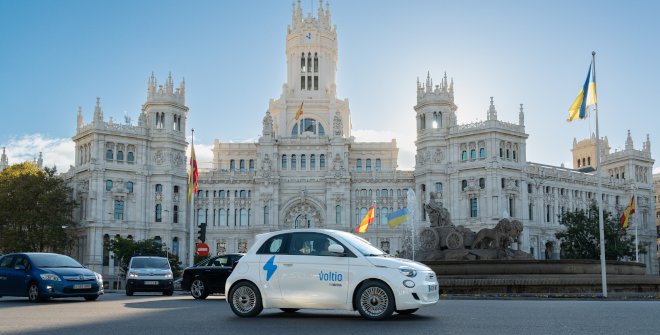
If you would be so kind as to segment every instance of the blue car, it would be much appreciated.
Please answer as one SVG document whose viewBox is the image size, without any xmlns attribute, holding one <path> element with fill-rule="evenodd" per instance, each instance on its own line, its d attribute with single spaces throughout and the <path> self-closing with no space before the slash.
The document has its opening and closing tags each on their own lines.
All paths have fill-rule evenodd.
<svg viewBox="0 0 660 335">
<path fill-rule="evenodd" d="M 0 257 L 0 296 L 27 296 L 30 301 L 34 302 L 47 300 L 51 298 L 74 297 L 82 297 L 88 301 L 96 300 L 103 292 L 103 283 L 101 275 L 82 266 L 79 262 L 68 256 L 52 253 L 15 253 L 5 255 Z"/>
</svg>

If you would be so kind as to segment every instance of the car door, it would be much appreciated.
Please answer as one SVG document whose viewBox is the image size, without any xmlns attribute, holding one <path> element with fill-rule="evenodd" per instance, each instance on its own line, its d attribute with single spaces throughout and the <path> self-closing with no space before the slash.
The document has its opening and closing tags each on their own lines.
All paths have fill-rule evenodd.
<svg viewBox="0 0 660 335">
<path fill-rule="evenodd" d="M 207 269 L 205 269 L 209 285 L 214 292 L 224 292 L 224 289 L 227 278 L 231 272 L 231 266 L 229 266 L 229 256 L 218 256 L 209 262 Z"/>
<path fill-rule="evenodd" d="M 15 255 L 7 255 L 0 258 L 0 295 L 10 295 L 13 291 L 12 286 L 9 279 L 10 277 L 10 272 L 13 271 L 12 265 L 13 266 Z"/>
<path fill-rule="evenodd" d="M 259 271 L 259 279 L 260 289 L 265 306 L 281 307 L 282 296 L 280 286 L 280 277 L 282 266 L 279 259 L 286 255 L 288 248 L 288 242 L 290 238 L 290 234 L 285 233 L 277 235 L 271 237 L 260 246 L 256 253 L 259 261 L 257 271 Z M 248 266 L 253 266 L 250 262 Z"/>
<path fill-rule="evenodd" d="M 304 232 L 294 232 L 292 236 L 288 254 L 281 257 L 279 261 L 281 265 L 281 271 L 279 275 L 279 281 L 283 299 L 289 307 L 300 308 L 341 309 L 345 307 L 348 301 L 348 286 L 349 274 L 348 261 L 349 257 L 327 253 L 327 245 L 334 244 L 341 244 L 336 240 L 328 235 L 320 233 Z M 322 245 L 325 250 L 321 249 Z"/>
<path fill-rule="evenodd" d="M 30 264 L 26 256 L 22 255 L 15 255 L 12 263 L 10 268 L 6 272 L 7 280 L 10 291 L 17 295 L 27 295 L 27 286 L 28 278 L 30 275 Z M 16 269 L 17 266 L 23 266 L 19 269 Z"/>
</svg>

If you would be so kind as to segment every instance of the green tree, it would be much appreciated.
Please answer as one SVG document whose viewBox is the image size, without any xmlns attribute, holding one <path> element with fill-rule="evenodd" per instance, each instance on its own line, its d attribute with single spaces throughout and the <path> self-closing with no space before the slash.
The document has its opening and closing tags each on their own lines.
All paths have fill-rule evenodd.
<svg viewBox="0 0 660 335">
<path fill-rule="evenodd" d="M 64 181 L 56 175 L 56 168 L 40 170 L 34 163 L 27 162 L 13 165 L 0 172 L 0 253 L 19 252 L 49 252 L 68 253 L 76 239 L 75 232 L 78 224 L 72 220 L 71 215 L 77 204 L 70 198 L 71 189 L 65 185 Z"/>
<path fill-rule="evenodd" d="M 125 276 L 131 257 L 136 256 L 156 256 L 167 257 L 171 266 L 174 278 L 178 278 L 181 273 L 181 263 L 178 257 L 178 255 L 170 253 L 163 249 L 162 245 L 154 239 L 148 239 L 139 241 L 135 241 L 118 236 L 112 239 L 111 239 L 108 246 L 109 250 L 113 252 L 116 263 L 120 268 L 120 273 Z"/>
<path fill-rule="evenodd" d="M 600 259 L 600 236 L 599 231 L 598 208 L 595 203 L 592 203 L 588 210 L 567 211 L 559 216 L 559 223 L 566 228 L 554 236 L 561 241 L 562 254 L 562 258 L 573 259 Z M 618 217 L 612 216 L 610 212 L 604 211 L 605 258 L 608 260 L 619 260 L 625 257 L 635 258 L 635 243 L 634 236 L 628 236 L 625 230 L 620 229 Z M 639 252 L 644 254 L 645 250 L 640 246 Z"/>
</svg>

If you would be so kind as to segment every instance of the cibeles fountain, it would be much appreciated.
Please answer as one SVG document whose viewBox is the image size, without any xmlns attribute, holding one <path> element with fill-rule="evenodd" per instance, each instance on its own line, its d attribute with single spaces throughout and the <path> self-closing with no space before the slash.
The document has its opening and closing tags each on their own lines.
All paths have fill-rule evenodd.
<svg viewBox="0 0 660 335">
<path fill-rule="evenodd" d="M 475 232 L 461 225 L 453 225 L 450 213 L 438 200 L 435 193 L 431 193 L 429 202 L 424 205 L 429 222 L 417 221 L 413 212 L 410 221 L 425 225 L 407 232 L 403 257 L 412 258 L 426 264 L 436 272 L 443 293 L 456 294 L 597 294 L 602 292 L 600 260 L 536 260 L 528 253 L 519 249 L 523 224 L 515 218 L 509 217 L 505 213 L 495 226 L 483 228 Z M 619 292 L 648 294 L 660 292 L 660 277 L 645 275 L 644 264 L 631 262 L 607 261 L 607 270 L 608 292 Z M 416 203 L 415 198 L 409 198 L 408 203 Z"/>
<path fill-rule="evenodd" d="M 505 212 L 503 218 L 492 228 L 484 228 L 476 232 L 462 226 L 455 226 L 451 221 L 451 216 L 448 210 L 444 208 L 442 203 L 437 201 L 435 193 L 431 193 L 429 202 L 424 207 L 429 218 L 430 226 L 420 231 L 418 241 L 418 260 L 430 261 L 437 260 L 454 260 L 458 261 L 491 260 L 532 259 L 531 255 L 523 251 L 511 248 L 515 243 L 517 247 L 523 228 L 522 223 L 514 218 L 508 218 Z"/>
</svg>

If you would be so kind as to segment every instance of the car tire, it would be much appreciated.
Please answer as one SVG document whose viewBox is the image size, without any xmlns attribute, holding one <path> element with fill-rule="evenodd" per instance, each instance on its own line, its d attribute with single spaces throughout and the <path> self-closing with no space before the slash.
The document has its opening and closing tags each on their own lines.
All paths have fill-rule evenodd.
<svg viewBox="0 0 660 335">
<path fill-rule="evenodd" d="M 126 295 L 129 296 L 133 296 L 134 293 L 133 290 L 132 290 L 128 288 L 126 288 Z"/>
<path fill-rule="evenodd" d="M 208 297 L 209 293 L 207 289 L 207 285 L 206 284 L 202 279 L 197 278 L 196 277 L 191 284 L 190 288 L 190 292 L 192 296 L 196 299 L 205 299 Z"/>
<path fill-rule="evenodd" d="M 244 281 L 236 283 L 231 289 L 227 300 L 229 302 L 231 309 L 237 316 L 244 317 L 253 317 L 259 314 L 263 309 L 262 299 L 258 288 L 251 282 Z"/>
<path fill-rule="evenodd" d="M 396 309 L 396 313 L 400 314 L 401 315 L 410 315 L 416 312 L 418 310 L 417 308 L 415 309 L 397 310 Z"/>
<path fill-rule="evenodd" d="M 168 296 L 172 296 L 173 294 L 173 290 L 165 290 L 167 291 L 163 291 L 163 295 Z"/>
<path fill-rule="evenodd" d="M 98 299 L 99 295 L 95 295 L 93 296 L 86 296 L 83 298 L 87 301 L 94 301 Z"/>
<path fill-rule="evenodd" d="M 288 313 L 293 313 L 298 311 L 300 309 L 296 308 L 280 308 L 283 312 Z"/>
<path fill-rule="evenodd" d="M 39 286 L 36 282 L 33 282 L 29 284 L 28 289 L 28 298 L 30 302 L 37 302 L 44 301 L 45 299 L 42 295 Z"/>
<path fill-rule="evenodd" d="M 395 307 L 395 303 L 393 294 L 390 288 L 385 283 L 378 281 L 369 281 L 362 285 L 355 296 L 355 305 L 359 313 L 365 318 L 371 320 L 381 320 L 390 317 L 394 311 Z"/>
</svg>

